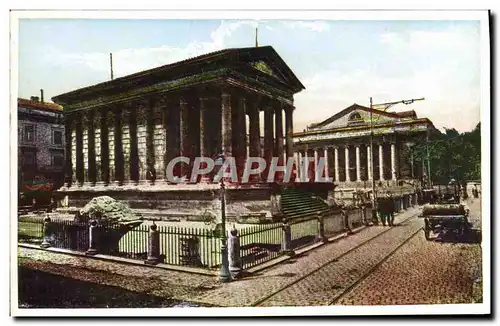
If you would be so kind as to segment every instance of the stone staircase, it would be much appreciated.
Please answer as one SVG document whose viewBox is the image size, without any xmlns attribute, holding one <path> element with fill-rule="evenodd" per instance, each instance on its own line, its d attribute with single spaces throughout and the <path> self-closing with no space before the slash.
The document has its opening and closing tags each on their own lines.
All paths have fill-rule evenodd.
<svg viewBox="0 0 500 326">
<path fill-rule="evenodd" d="M 317 211 L 324 211 L 330 208 L 322 199 L 313 197 L 310 193 L 303 191 L 292 189 L 285 189 L 281 196 L 281 210 L 283 214 L 287 217 L 291 219 L 314 217 L 317 216 Z"/>
</svg>

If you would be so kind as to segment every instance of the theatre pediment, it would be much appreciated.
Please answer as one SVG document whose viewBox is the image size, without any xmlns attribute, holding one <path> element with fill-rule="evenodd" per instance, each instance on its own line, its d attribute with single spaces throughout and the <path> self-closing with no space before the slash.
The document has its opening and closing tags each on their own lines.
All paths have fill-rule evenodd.
<svg viewBox="0 0 500 326">
<path fill-rule="evenodd" d="M 325 130 L 355 126 L 364 126 L 362 125 L 370 126 L 371 121 L 375 124 L 387 123 L 392 121 L 396 122 L 400 121 L 400 117 L 393 113 L 377 110 L 372 110 L 371 114 L 370 108 L 358 105 L 359 104 L 354 104 L 349 107 L 321 122 L 310 126 L 308 130 Z"/>
</svg>

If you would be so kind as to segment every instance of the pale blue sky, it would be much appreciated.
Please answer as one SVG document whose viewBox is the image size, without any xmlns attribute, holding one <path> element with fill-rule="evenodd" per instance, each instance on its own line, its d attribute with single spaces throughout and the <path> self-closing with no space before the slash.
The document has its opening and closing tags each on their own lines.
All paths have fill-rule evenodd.
<svg viewBox="0 0 500 326">
<path fill-rule="evenodd" d="M 269 20 L 259 22 L 259 45 L 272 45 L 307 88 L 296 96 L 295 130 L 301 130 L 308 124 L 320 121 L 355 103 L 369 106 L 369 96 L 373 97 L 375 103 L 422 97 L 427 100 L 410 106 L 399 105 L 393 108 L 398 111 L 416 109 L 418 116 L 428 116 L 438 127 L 454 127 L 461 131 L 471 130 L 480 119 L 480 22 L 465 21 L 315 21 Z M 228 47 L 248 47 L 254 45 L 256 21 L 220 20 L 135 20 L 21 19 L 19 29 L 19 96 L 26 98 L 37 95 L 42 87 L 47 100 L 56 95 L 89 85 L 109 80 L 109 53 L 114 52 L 114 72 L 117 77 Z"/>
</svg>

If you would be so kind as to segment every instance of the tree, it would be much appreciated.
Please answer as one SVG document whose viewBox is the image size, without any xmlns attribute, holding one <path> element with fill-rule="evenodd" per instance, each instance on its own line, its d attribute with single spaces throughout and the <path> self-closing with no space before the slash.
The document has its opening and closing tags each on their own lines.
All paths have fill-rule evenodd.
<svg viewBox="0 0 500 326">
<path fill-rule="evenodd" d="M 429 144 L 427 145 L 425 140 L 416 145 L 413 149 L 413 153 L 416 162 L 427 164 L 427 146 L 428 146 L 429 157 L 431 168 L 431 178 L 434 183 L 448 183 L 452 178 L 462 183 L 468 180 L 480 179 L 481 151 L 481 143 L 480 122 L 472 131 L 468 132 L 460 133 L 454 128 L 445 128 L 445 132 L 434 135 L 429 139 Z"/>
</svg>

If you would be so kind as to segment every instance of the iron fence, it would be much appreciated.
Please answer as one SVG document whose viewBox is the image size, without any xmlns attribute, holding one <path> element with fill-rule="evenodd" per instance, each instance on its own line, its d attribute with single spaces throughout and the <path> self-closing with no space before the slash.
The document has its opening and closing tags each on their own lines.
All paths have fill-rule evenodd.
<svg viewBox="0 0 500 326">
<path fill-rule="evenodd" d="M 281 245 L 283 241 L 283 231 L 281 223 L 272 223 L 274 224 L 256 225 L 240 230 L 239 234 L 240 244 L 240 254 L 242 265 L 244 269 L 258 265 L 271 260 L 279 256 L 280 255 Z"/>
<path fill-rule="evenodd" d="M 18 242 L 39 243 L 42 241 L 43 235 L 43 220 L 35 218 L 23 218 L 18 221 Z"/>
<path fill-rule="evenodd" d="M 210 269 L 219 267 L 221 262 L 221 238 L 211 230 L 200 228 L 190 228 L 167 226 L 158 226 L 160 242 L 160 262 L 168 264 L 207 268 Z M 149 240 L 149 225 L 142 224 L 130 230 L 122 225 L 111 224 L 97 226 L 97 248 L 99 253 L 136 260 L 147 260 Z M 49 225 L 49 240 L 52 247 L 84 252 L 89 249 L 89 225 L 68 220 L 52 220 Z M 18 237 L 20 242 L 24 242 L 40 244 L 44 236 L 44 220 L 40 218 L 23 218 L 18 221 Z"/>
<path fill-rule="evenodd" d="M 210 229 L 158 225 L 160 262 L 166 264 L 196 267 L 207 269 L 219 269 L 221 262 L 221 241 L 220 234 Z M 279 223 L 256 225 L 239 230 L 241 264 L 244 269 L 258 265 L 274 259 L 280 255 L 284 239 L 283 224 Z M 130 230 L 124 225 L 110 225 L 98 226 L 97 239 L 97 247 L 98 253 L 144 261 L 148 255 L 150 226 L 142 224 Z M 61 248 L 84 252 L 89 248 L 89 225 L 75 222 L 71 220 L 56 220 L 50 222 L 51 246 Z M 290 226 L 291 238 L 290 249 L 295 250 L 314 243 L 318 241 L 318 219 L 314 217 L 305 220 L 291 221 Z M 18 233 L 20 242 L 41 243 L 43 238 L 44 222 L 42 218 L 23 218 L 18 221 Z M 331 236 L 344 230 L 343 220 L 338 212 L 329 211 L 324 216 L 324 230 L 326 237 Z M 356 221 L 360 220 L 360 211 L 352 217 Z"/>
<path fill-rule="evenodd" d="M 212 230 L 201 228 L 193 228 L 166 226 L 159 226 L 158 231 L 160 235 L 160 260 L 168 264 L 207 268 L 208 269 L 214 269 L 219 267 L 221 263 L 221 238 L 215 234 Z"/>
</svg>

